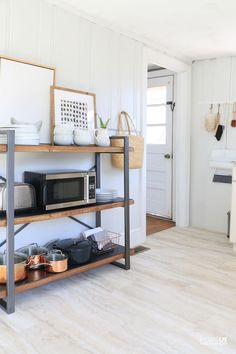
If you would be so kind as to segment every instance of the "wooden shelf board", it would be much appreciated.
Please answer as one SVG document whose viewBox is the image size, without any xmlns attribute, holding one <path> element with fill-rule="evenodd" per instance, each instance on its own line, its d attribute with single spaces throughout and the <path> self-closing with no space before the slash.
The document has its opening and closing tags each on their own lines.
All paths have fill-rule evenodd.
<svg viewBox="0 0 236 354">
<path fill-rule="evenodd" d="M 43 144 L 39 144 L 41 145 L 15 145 L 15 152 L 68 152 L 89 153 L 123 153 L 124 149 L 121 147 L 101 147 L 93 145 L 94 146 L 59 146 Z M 0 145 L 0 153 L 7 152 L 7 145 L 1 144 Z M 132 147 L 130 147 L 130 151 L 134 151 Z"/>
<path fill-rule="evenodd" d="M 15 293 L 19 293 L 39 287 L 50 283 L 55 281 L 64 279 L 68 277 L 88 271 L 121 259 L 124 258 L 124 252 L 125 250 L 123 246 L 119 246 L 110 253 L 100 256 L 86 264 L 81 266 L 69 268 L 66 272 L 60 273 L 47 273 L 43 270 L 34 270 L 28 271 L 28 277 L 23 281 L 16 283 L 15 289 Z M 0 299 L 7 297 L 6 285 L 0 285 Z"/>
<path fill-rule="evenodd" d="M 34 213 L 17 215 L 15 217 L 14 224 L 16 225 L 29 223 L 42 221 L 55 219 L 82 214 L 90 213 L 98 211 L 106 210 L 120 207 L 124 207 L 124 198 L 117 198 L 112 202 L 103 203 L 99 203 L 68 209 L 59 210 L 55 211 L 35 212 Z M 5 227 L 7 224 L 5 216 L 0 216 L 0 227 Z M 130 199 L 129 205 L 134 204 L 134 200 Z"/>
</svg>

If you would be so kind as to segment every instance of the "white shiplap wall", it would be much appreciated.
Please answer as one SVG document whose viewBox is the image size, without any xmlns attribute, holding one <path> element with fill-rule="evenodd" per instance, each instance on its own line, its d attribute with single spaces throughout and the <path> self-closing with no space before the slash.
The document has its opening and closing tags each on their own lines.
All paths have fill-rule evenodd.
<svg viewBox="0 0 236 354">
<path fill-rule="evenodd" d="M 232 102 L 236 100 L 236 57 L 228 57 L 226 58 L 198 61 L 193 64 L 192 77 L 192 109 L 191 132 L 191 207 L 190 212 L 191 220 L 191 225 L 221 232 L 226 232 L 227 226 L 227 213 L 230 209 L 231 199 L 231 185 L 227 184 L 213 183 L 212 181 L 214 170 L 209 167 L 209 159 L 211 151 L 215 149 L 236 149 L 236 129 L 231 127 L 230 124 L 232 117 Z M 213 135 L 207 132 L 204 128 L 204 118 L 209 109 L 209 103 L 214 102 L 214 111 L 217 112 L 217 103 L 222 103 L 221 112 L 222 122 L 225 126 L 225 130 L 221 140 L 218 142 Z M 230 105 L 224 103 L 231 103 Z"/>
<path fill-rule="evenodd" d="M 56 83 L 61 86 L 85 90 L 97 93 L 97 112 L 104 117 L 111 117 L 110 128 L 115 129 L 117 125 L 117 118 L 119 110 L 127 110 L 134 118 L 139 129 L 142 109 L 141 92 L 142 88 L 143 56 L 143 45 L 136 41 L 87 21 L 70 12 L 51 4 L 44 0 L 0 0 L 0 54 L 23 59 L 56 67 Z M 16 180 L 21 180 L 23 171 L 38 168 L 89 168 L 93 163 L 93 156 L 77 154 L 70 155 L 66 154 L 51 155 L 47 154 L 17 154 L 16 161 Z M 61 220 L 32 224 L 20 235 L 16 237 L 16 247 L 31 241 L 37 241 L 41 243 L 53 237 L 72 236 L 78 234 L 78 226 L 70 220 Z M 145 215 L 141 215 L 141 207 L 142 199 L 140 195 L 141 185 L 141 171 L 131 171 L 131 197 L 135 199 L 135 205 L 131 209 L 132 246 L 142 243 L 146 236 L 141 230 Z M 102 183 L 103 187 L 117 187 L 122 193 L 122 172 L 111 167 L 109 156 L 104 156 L 103 161 L 103 174 Z M 103 225 L 118 231 L 122 231 L 121 222 L 123 217 L 122 210 L 104 212 Z M 94 218 L 90 216 L 83 216 L 86 221 L 94 222 Z M 4 163 L 4 156 L 1 156 L 1 171 Z"/>
</svg>

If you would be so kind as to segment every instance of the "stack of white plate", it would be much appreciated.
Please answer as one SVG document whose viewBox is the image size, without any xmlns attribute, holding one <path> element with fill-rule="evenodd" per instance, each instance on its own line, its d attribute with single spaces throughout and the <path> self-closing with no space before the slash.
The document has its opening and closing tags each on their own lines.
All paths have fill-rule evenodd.
<svg viewBox="0 0 236 354">
<path fill-rule="evenodd" d="M 40 144 L 40 140 L 39 133 L 37 129 L 36 125 L 32 124 L 16 124 L 9 124 L 7 125 L 0 125 L 0 130 L 14 130 L 15 132 L 15 144 L 20 145 L 38 145 Z M 7 142 L 7 136 L 3 134 L 0 134 L 0 144 L 6 144 Z"/>
<path fill-rule="evenodd" d="M 111 189 L 96 189 L 96 200 L 98 203 L 101 202 L 108 202 L 113 201 L 116 197 L 117 199 L 117 190 Z"/>
</svg>

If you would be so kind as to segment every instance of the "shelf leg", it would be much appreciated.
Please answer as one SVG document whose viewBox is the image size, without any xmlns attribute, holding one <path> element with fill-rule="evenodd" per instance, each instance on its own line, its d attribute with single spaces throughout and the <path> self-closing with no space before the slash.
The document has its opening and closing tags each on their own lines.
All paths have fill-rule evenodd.
<svg viewBox="0 0 236 354">
<path fill-rule="evenodd" d="M 130 270 L 130 215 L 129 194 L 129 137 L 127 136 L 119 137 L 119 139 L 124 139 L 124 228 L 125 250 L 125 258 L 124 256 L 125 261 L 124 264 L 116 261 L 112 263 L 114 265 L 126 270 Z M 113 137 L 114 139 L 117 137 Z"/>
<path fill-rule="evenodd" d="M 101 155 L 100 153 L 96 153 L 95 156 L 96 175 L 96 188 L 101 188 Z M 100 227 L 101 225 L 101 211 L 97 211 L 96 214 L 96 227 Z"/>
<path fill-rule="evenodd" d="M 130 215 L 129 194 L 129 139 L 126 135 L 126 137 L 124 137 L 124 226 L 125 246 L 125 268 L 126 270 L 130 269 Z"/>
<path fill-rule="evenodd" d="M 6 240 L 7 270 L 7 298 L 1 301 L 0 304 L 9 315 L 15 311 L 15 293 L 14 270 L 14 155 L 15 135 L 14 131 L 7 131 L 7 141 L 8 145 L 7 156 L 7 179 L 6 183 L 7 191 L 7 203 L 6 208 L 7 226 L 6 231 L 7 235 Z"/>
</svg>

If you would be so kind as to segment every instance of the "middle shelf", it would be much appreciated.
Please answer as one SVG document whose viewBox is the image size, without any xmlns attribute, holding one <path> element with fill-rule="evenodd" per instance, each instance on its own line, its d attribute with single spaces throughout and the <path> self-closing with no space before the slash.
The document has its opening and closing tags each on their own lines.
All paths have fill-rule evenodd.
<svg viewBox="0 0 236 354">
<path fill-rule="evenodd" d="M 38 211 L 19 215 L 15 215 L 14 224 L 17 225 L 49 220 L 61 218 L 69 216 L 73 216 L 83 214 L 90 213 L 98 211 L 106 210 L 125 206 L 124 198 L 116 198 L 111 202 L 97 203 L 68 209 L 64 209 L 53 211 Z M 0 216 L 0 227 L 4 227 L 7 226 L 6 216 Z M 130 205 L 134 204 L 134 200 L 130 198 L 129 203 Z"/>
</svg>

